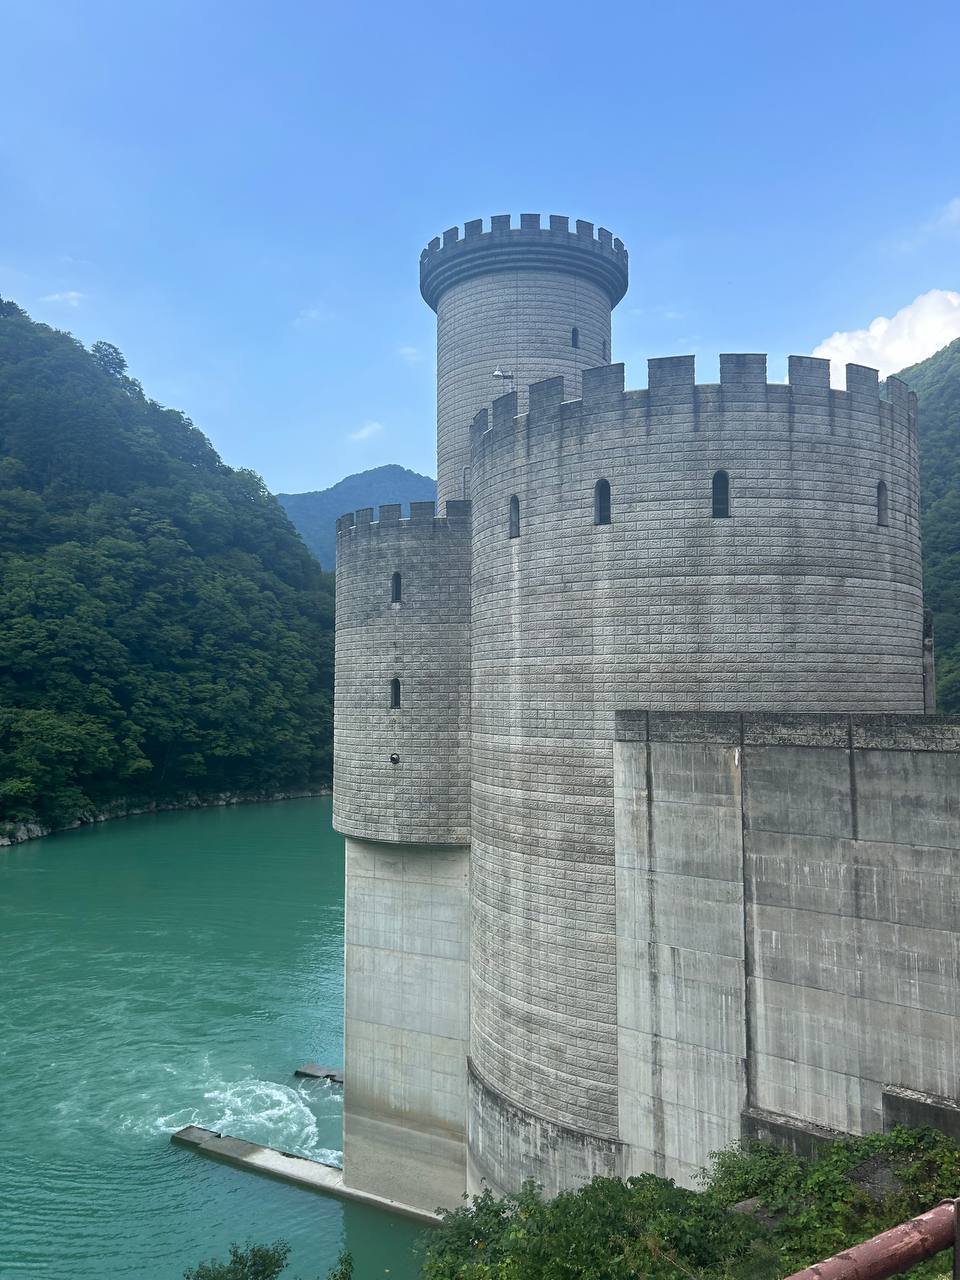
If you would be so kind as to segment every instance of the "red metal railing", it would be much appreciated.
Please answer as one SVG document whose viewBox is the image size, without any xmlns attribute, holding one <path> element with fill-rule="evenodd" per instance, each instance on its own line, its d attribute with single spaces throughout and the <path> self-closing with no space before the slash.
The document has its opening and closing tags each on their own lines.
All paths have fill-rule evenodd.
<svg viewBox="0 0 960 1280">
<path fill-rule="evenodd" d="M 889 1277 L 902 1275 L 912 1267 L 949 1248 L 953 1248 L 953 1280 L 960 1280 L 960 1200 L 948 1200 L 922 1215 L 790 1276 L 786 1280 L 885 1280 Z"/>
</svg>

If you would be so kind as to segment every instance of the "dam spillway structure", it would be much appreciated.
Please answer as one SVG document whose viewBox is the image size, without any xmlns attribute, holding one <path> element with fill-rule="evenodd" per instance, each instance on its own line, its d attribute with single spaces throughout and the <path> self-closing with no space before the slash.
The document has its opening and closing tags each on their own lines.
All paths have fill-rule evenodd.
<svg viewBox="0 0 960 1280">
<path fill-rule="evenodd" d="M 697 385 L 692 355 L 650 360 L 646 389 L 625 390 L 622 365 L 611 362 L 611 312 L 627 291 L 628 255 L 620 239 L 588 222 L 528 215 L 476 220 L 432 240 L 420 257 L 421 294 L 437 315 L 438 503 L 360 510 L 338 520 L 334 824 L 346 837 L 344 1178 L 347 1184 L 432 1209 L 487 1186 L 502 1194 L 533 1177 L 549 1195 L 597 1175 L 652 1171 L 691 1185 L 709 1153 L 746 1132 L 877 1130 L 912 1096 L 937 1119 L 960 1093 L 953 1053 L 957 974 L 942 963 L 946 914 L 933 923 L 928 894 L 958 908 L 945 851 L 960 850 L 960 723 L 925 714 L 925 691 L 916 400 L 903 382 L 848 364 L 846 390 L 831 389 L 827 360 L 791 356 L 787 383 L 769 383 L 763 354 L 721 355 L 719 384 Z"/>
</svg>

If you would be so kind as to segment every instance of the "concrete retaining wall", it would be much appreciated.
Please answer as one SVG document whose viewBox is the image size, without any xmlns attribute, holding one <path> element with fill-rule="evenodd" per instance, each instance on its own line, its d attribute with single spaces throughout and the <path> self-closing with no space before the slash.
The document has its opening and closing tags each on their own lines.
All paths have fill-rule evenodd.
<svg viewBox="0 0 960 1280">
<path fill-rule="evenodd" d="M 690 1184 L 709 1152 L 741 1136 L 741 1113 L 771 1115 L 813 1130 L 881 1131 L 900 1090 L 911 1090 L 935 1113 L 960 1095 L 960 717 L 783 715 L 620 713 L 615 758 L 620 1116 L 628 1172 L 651 1170 Z"/>
</svg>

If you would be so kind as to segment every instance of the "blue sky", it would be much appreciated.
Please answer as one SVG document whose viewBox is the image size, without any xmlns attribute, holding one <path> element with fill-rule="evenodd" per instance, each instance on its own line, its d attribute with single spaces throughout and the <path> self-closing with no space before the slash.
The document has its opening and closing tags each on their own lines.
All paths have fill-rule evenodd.
<svg viewBox="0 0 960 1280">
<path fill-rule="evenodd" d="M 0 126 L 0 293 L 87 343 L 104 338 L 119 345 L 149 394 L 190 414 L 229 463 L 257 469 L 275 491 L 325 487 L 348 473 L 390 461 L 435 472 L 434 319 L 418 294 L 418 253 L 432 235 L 472 217 L 536 211 L 588 218 L 622 237 L 631 253 L 631 290 L 615 314 L 614 357 L 626 361 L 628 386 L 644 386 L 647 356 L 696 352 L 700 381 L 715 380 L 719 351 L 768 351 L 772 378 L 784 377 L 786 354 L 811 352 L 838 330 L 842 335 L 826 353 L 907 364 L 960 332 L 960 4 L 700 4 L 401 4 L 247 3 L 243 0 L 7 0 L 0 8 L 4 103 Z"/>
</svg>

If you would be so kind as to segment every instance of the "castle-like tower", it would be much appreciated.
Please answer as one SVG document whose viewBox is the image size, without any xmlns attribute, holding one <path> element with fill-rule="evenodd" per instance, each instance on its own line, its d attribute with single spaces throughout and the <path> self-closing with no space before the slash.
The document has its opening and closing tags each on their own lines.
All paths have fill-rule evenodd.
<svg viewBox="0 0 960 1280">
<path fill-rule="evenodd" d="M 670 1138 L 638 1079 L 637 941 L 624 936 L 625 903 L 644 888 L 615 852 L 614 714 L 624 708 L 777 713 L 920 713 L 925 708 L 915 398 L 893 378 L 882 396 L 875 371 L 848 365 L 846 391 L 831 390 L 828 361 L 792 356 L 787 384 L 768 384 L 764 355 L 721 355 L 720 384 L 696 385 L 693 356 L 650 360 L 648 388 L 625 392 L 622 366 L 610 362 L 610 313 L 627 289 L 627 255 L 620 241 L 587 223 L 524 214 L 517 229 L 506 216 L 447 231 L 421 255 L 421 290 L 438 323 L 438 490 L 443 512 L 415 503 L 408 520 L 394 506 L 343 517 L 338 525 L 334 822 L 347 837 L 345 1180 L 407 1203 L 453 1204 L 466 1186 L 511 1190 L 531 1176 L 552 1192 L 601 1172 L 678 1171 L 669 1162 Z M 719 1130 L 722 1141 L 737 1135 L 746 1047 L 726 1044 L 733 1130 Z M 676 824 L 685 823 L 683 770 L 678 763 Z M 713 817 L 683 838 L 710 843 Z M 678 981 L 669 953 L 659 955 L 664 983 Z M 691 900 L 688 925 L 695 934 L 704 904 Z M 709 1125 L 696 1141 L 722 1145 Z"/>
</svg>

